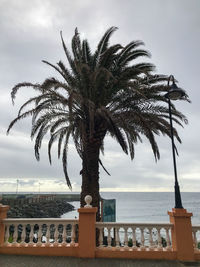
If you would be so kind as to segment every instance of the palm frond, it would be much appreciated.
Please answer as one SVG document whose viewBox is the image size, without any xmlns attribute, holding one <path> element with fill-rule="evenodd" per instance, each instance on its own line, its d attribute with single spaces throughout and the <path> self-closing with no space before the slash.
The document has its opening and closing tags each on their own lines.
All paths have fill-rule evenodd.
<svg viewBox="0 0 200 267">
<path fill-rule="evenodd" d="M 99 61 L 101 54 L 105 52 L 108 46 L 109 42 L 109 40 L 111 36 L 114 32 L 115 31 L 119 28 L 116 27 L 112 27 L 108 29 L 103 36 L 100 41 L 97 47 L 97 49 L 95 53 L 94 52 L 93 61 L 94 67 L 97 67 L 99 63 Z"/>
<path fill-rule="evenodd" d="M 7 130 L 7 134 L 9 134 L 10 130 L 13 126 L 14 124 L 20 120 L 25 118 L 31 115 L 33 115 L 33 114 L 35 110 L 36 109 L 31 109 L 33 110 L 30 110 L 26 112 L 25 112 L 19 116 L 17 117 L 12 121 L 11 122 Z"/>
<path fill-rule="evenodd" d="M 67 170 L 67 156 L 68 144 L 70 133 L 70 131 L 68 131 L 66 135 L 65 140 L 63 151 L 62 161 L 63 165 L 63 169 L 65 176 L 66 181 L 68 186 L 71 191 L 72 189 L 71 183 L 70 181 Z"/>
<path fill-rule="evenodd" d="M 22 82 L 24 83 L 19 83 L 12 88 L 11 94 L 11 98 L 14 104 L 14 100 L 19 89 L 19 88 L 24 87 L 32 87 L 32 88 L 40 91 L 41 89 L 39 84 L 34 84 L 27 82 Z"/>
</svg>

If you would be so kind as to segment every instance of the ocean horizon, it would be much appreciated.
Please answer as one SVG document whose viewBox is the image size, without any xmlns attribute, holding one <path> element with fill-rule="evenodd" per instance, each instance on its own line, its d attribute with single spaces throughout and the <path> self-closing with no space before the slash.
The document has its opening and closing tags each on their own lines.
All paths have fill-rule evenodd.
<svg viewBox="0 0 200 267">
<path fill-rule="evenodd" d="M 116 222 L 127 222 L 131 223 L 142 222 L 152 222 L 169 223 L 169 216 L 167 212 L 173 210 L 175 203 L 174 192 L 101 192 L 101 197 L 107 199 L 116 199 Z M 189 212 L 193 212 L 192 221 L 193 224 L 200 224 L 200 192 L 181 192 L 183 207 Z M 79 202 L 72 202 L 76 209 L 76 210 L 62 215 L 62 218 L 73 218 L 78 217 L 77 207 L 79 209 Z"/>
<path fill-rule="evenodd" d="M 158 222 L 169 223 L 169 215 L 166 213 L 174 208 L 175 201 L 174 198 L 174 192 L 100 192 L 101 197 L 107 199 L 116 199 L 116 222 L 127 222 L 132 223 L 141 222 Z M 193 225 L 196 224 L 200 224 L 200 192 L 181 192 L 183 207 L 189 212 L 193 212 L 192 221 Z M 63 218 L 69 218 L 73 219 L 78 217 L 77 209 L 81 206 L 78 200 L 73 202 L 69 202 L 76 207 L 74 211 L 66 213 L 61 216 Z M 81 192 L 40 192 L 40 194 L 76 194 Z M 23 194 L 39 194 L 36 192 L 18 192 L 18 195 Z M 15 194 L 15 192 L 0 192 L 0 194 Z"/>
</svg>

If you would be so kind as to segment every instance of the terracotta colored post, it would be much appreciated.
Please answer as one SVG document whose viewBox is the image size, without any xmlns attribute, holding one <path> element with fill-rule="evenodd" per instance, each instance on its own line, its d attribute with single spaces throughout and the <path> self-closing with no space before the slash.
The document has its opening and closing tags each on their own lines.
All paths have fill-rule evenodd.
<svg viewBox="0 0 200 267">
<path fill-rule="evenodd" d="M 172 212 L 168 212 L 168 213 L 170 217 L 170 222 L 174 225 L 172 229 L 172 247 L 174 251 L 177 251 L 177 259 L 183 261 L 194 261 L 194 250 L 193 243 L 192 230 L 191 219 L 192 213 L 188 213 L 186 209 L 178 209 L 174 208 L 173 207 Z"/>
<path fill-rule="evenodd" d="M 3 223 L 3 218 L 4 220 L 7 216 L 7 212 L 9 208 L 9 206 L 4 205 L 0 204 L 0 246 L 4 243 L 5 227 L 5 225 Z"/>
<path fill-rule="evenodd" d="M 94 258 L 95 256 L 96 242 L 96 227 L 95 229 L 96 217 L 97 207 L 93 207 L 88 204 L 87 200 L 87 205 L 83 208 L 78 209 L 79 215 L 79 242 L 78 240 L 79 246 L 79 257 L 84 258 Z M 90 197 L 91 199 L 90 195 L 85 197 Z"/>
</svg>

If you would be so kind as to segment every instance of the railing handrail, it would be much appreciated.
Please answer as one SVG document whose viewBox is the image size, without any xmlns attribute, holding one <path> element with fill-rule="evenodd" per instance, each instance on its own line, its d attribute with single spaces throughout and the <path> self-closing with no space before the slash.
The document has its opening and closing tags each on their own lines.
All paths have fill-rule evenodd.
<svg viewBox="0 0 200 267">
<path fill-rule="evenodd" d="M 111 226 L 115 227 L 114 226 L 118 227 L 122 226 L 122 227 L 126 226 L 124 227 L 173 227 L 173 224 L 171 223 L 154 223 L 156 222 L 148 223 L 128 223 L 124 222 L 126 223 L 120 222 L 96 222 L 96 226 Z"/>
<path fill-rule="evenodd" d="M 192 225 L 192 230 L 200 230 L 200 225 Z"/>
<path fill-rule="evenodd" d="M 73 219 L 57 218 L 7 218 L 2 220 L 5 223 L 20 223 L 18 222 L 27 223 L 27 222 L 38 223 L 42 222 L 45 223 L 51 223 L 53 222 L 62 224 L 63 223 L 78 223 L 78 219 Z"/>
</svg>

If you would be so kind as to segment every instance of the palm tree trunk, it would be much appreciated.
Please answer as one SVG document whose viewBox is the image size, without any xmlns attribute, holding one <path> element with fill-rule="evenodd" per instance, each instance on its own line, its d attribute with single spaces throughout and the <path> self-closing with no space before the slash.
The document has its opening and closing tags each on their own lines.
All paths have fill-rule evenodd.
<svg viewBox="0 0 200 267">
<path fill-rule="evenodd" d="M 100 204 L 99 183 L 99 155 L 100 147 L 99 143 L 93 142 L 90 141 L 84 144 L 83 152 L 82 171 L 82 180 L 81 201 L 81 207 L 82 207 L 86 204 L 84 200 L 85 196 L 87 195 L 91 195 L 92 197 L 92 201 L 91 205 L 98 208 L 96 219 L 98 221 L 100 221 Z"/>
</svg>

